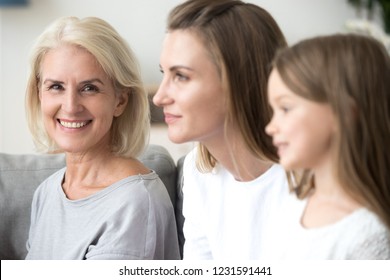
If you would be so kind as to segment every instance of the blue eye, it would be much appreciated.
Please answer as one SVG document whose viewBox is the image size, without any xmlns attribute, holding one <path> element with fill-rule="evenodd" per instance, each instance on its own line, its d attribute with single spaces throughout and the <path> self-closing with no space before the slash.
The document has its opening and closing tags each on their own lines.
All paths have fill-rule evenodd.
<svg viewBox="0 0 390 280">
<path fill-rule="evenodd" d="M 87 84 L 82 88 L 82 92 L 93 93 L 99 92 L 99 88 L 96 86 L 92 84 Z"/>
<path fill-rule="evenodd" d="M 64 89 L 62 85 L 60 84 L 54 84 L 50 85 L 47 89 L 48 90 L 59 91 Z"/>
</svg>

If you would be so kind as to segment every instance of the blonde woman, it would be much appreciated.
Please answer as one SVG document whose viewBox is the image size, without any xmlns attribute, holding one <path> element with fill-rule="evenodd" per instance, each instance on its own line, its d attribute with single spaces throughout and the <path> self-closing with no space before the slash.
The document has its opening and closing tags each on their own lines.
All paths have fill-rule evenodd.
<svg viewBox="0 0 390 280">
<path fill-rule="evenodd" d="M 38 39 L 32 52 L 31 71 L 27 91 L 27 110 L 29 126 L 38 148 L 46 152 L 64 152 L 66 156 L 66 167 L 58 171 L 41 184 L 35 193 L 32 204 L 31 226 L 27 246 L 28 250 L 27 259 L 179 259 L 177 235 L 173 209 L 165 187 L 155 172 L 148 169 L 136 159 L 147 143 L 149 130 L 149 115 L 147 96 L 144 90 L 135 56 L 123 38 L 106 21 L 91 17 L 80 19 L 73 17 L 65 17 L 57 20 L 48 27 Z"/>
</svg>

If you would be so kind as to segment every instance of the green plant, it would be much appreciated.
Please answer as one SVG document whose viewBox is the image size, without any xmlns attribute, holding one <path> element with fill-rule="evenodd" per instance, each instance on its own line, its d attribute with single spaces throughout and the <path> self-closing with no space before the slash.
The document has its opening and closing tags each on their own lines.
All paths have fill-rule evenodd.
<svg viewBox="0 0 390 280">
<path fill-rule="evenodd" d="M 349 0 L 347 1 L 357 9 L 358 13 L 361 13 L 362 8 L 367 9 L 368 13 L 368 18 L 372 20 L 373 11 L 375 3 L 376 3 L 380 6 L 384 25 L 385 31 L 385 32 L 390 34 L 390 0 Z"/>
<path fill-rule="evenodd" d="M 376 0 L 381 4 L 382 8 L 382 13 L 385 29 L 386 33 L 390 34 L 390 0 Z"/>
</svg>

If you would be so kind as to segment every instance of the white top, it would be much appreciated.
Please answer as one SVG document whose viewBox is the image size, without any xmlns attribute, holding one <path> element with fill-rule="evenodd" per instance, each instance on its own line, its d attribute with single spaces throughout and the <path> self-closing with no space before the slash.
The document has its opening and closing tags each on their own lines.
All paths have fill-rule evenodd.
<svg viewBox="0 0 390 280">
<path fill-rule="evenodd" d="M 302 226 L 301 219 L 306 206 L 307 200 L 302 201 L 297 199 L 292 193 L 277 213 L 273 214 L 272 222 L 267 225 L 262 254 L 262 258 L 266 260 L 321 260 L 334 259 L 338 260 L 347 259 L 359 259 L 363 260 L 382 259 L 390 259 L 390 234 L 388 229 L 384 226 L 376 215 L 364 208 L 355 211 L 337 222 L 327 226 L 309 229 Z"/>
<path fill-rule="evenodd" d="M 237 182 L 232 175 L 219 164 L 212 173 L 200 173 L 196 168 L 195 164 L 196 148 L 185 157 L 183 172 L 184 179 L 183 194 L 183 213 L 185 218 L 184 229 L 185 242 L 184 247 L 184 259 L 222 259 L 249 260 L 258 259 L 261 255 L 261 243 L 262 233 L 267 217 L 273 208 L 278 206 L 282 197 L 288 196 L 288 187 L 285 173 L 282 167 L 278 165 L 274 165 L 261 176 L 250 182 Z"/>
<path fill-rule="evenodd" d="M 74 200 L 69 200 L 64 193 L 61 185 L 66 169 L 63 168 L 51 176 L 40 185 L 36 191 L 33 198 L 30 231 L 27 246 L 28 252 L 27 259 L 52 259 L 56 260 L 65 259 L 71 260 L 94 259 L 137 259 L 180 259 L 174 211 L 168 193 L 162 182 L 154 171 L 145 175 L 130 176 L 119 181 L 94 194 L 82 199 Z"/>
</svg>

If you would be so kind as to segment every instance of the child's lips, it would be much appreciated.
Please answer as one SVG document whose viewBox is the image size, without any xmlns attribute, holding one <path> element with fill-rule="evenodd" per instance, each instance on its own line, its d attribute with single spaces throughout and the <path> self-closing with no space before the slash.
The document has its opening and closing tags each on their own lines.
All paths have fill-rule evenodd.
<svg viewBox="0 0 390 280">
<path fill-rule="evenodd" d="M 274 145 L 277 149 L 278 155 L 280 156 L 284 153 L 288 146 L 288 144 L 284 142 L 278 142 L 274 143 Z"/>
</svg>

